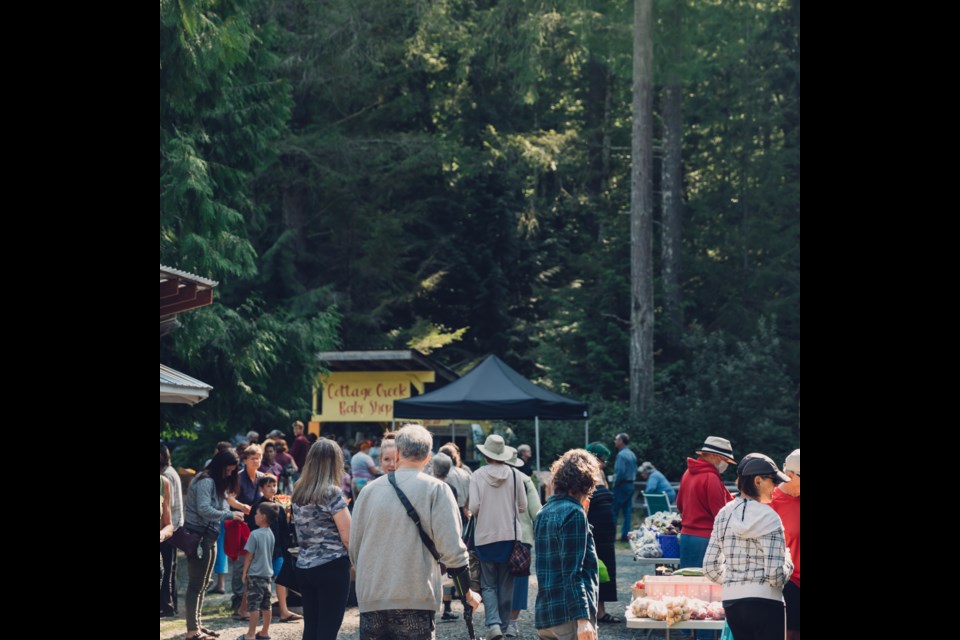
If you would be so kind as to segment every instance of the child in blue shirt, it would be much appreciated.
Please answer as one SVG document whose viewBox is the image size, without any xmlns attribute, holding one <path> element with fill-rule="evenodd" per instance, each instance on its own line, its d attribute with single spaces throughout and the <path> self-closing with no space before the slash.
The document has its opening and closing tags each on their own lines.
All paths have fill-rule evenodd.
<svg viewBox="0 0 960 640">
<path fill-rule="evenodd" d="M 271 526 L 279 517 L 277 504 L 263 502 L 258 505 L 255 520 L 258 528 L 252 531 L 245 547 L 247 554 L 244 559 L 243 580 L 246 586 L 247 606 L 250 613 L 249 626 L 244 640 L 263 640 L 269 637 L 269 627 L 271 620 L 271 581 L 273 574 L 273 555 L 275 540 Z M 263 614 L 263 626 L 260 633 L 256 632 L 261 610 Z"/>
</svg>

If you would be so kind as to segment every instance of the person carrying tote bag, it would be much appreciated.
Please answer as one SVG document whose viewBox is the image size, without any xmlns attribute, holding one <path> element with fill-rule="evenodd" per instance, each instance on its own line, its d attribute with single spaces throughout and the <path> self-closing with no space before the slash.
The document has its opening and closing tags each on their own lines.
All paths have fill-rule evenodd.
<svg viewBox="0 0 960 640">
<path fill-rule="evenodd" d="M 518 515 L 521 534 L 520 542 L 529 554 L 533 546 L 533 522 L 539 513 L 542 507 L 537 489 L 531 478 L 521 471 L 517 471 L 517 480 L 522 483 L 527 500 L 527 509 Z M 528 609 L 529 589 L 529 566 L 525 575 L 515 575 L 511 616 L 505 634 L 508 638 L 520 636 L 518 625 L 520 611 Z M 524 463 L 522 458 L 514 457 L 507 463 L 519 469 Z"/>
<path fill-rule="evenodd" d="M 202 536 L 195 554 L 187 556 L 188 584 L 185 598 L 186 612 L 187 640 L 206 640 L 213 637 L 201 624 L 200 616 L 206 586 L 211 574 L 216 551 L 216 541 L 219 534 L 220 523 L 228 519 L 243 520 L 243 513 L 228 509 L 226 494 L 235 492 L 238 484 L 238 471 L 239 460 L 232 449 L 218 452 L 206 467 L 190 484 L 184 503 L 184 515 L 185 523 L 183 528 Z"/>
<path fill-rule="evenodd" d="M 476 516 L 475 542 L 481 570 L 481 588 L 485 611 L 485 623 L 487 627 L 487 640 L 497 640 L 502 637 L 509 624 L 513 597 L 514 577 L 510 570 L 510 558 L 520 537 L 520 533 L 516 513 L 526 511 L 527 501 L 523 484 L 516 481 L 514 468 L 504 463 L 516 456 L 516 450 L 505 445 L 503 438 L 498 434 L 489 435 L 484 444 L 476 446 L 488 463 L 472 474 L 469 493 L 468 510 Z"/>
</svg>

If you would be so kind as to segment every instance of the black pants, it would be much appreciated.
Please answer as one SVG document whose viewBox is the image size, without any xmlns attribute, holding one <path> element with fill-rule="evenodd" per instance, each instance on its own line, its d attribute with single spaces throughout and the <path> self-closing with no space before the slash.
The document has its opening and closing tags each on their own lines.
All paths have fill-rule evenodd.
<svg viewBox="0 0 960 640">
<path fill-rule="evenodd" d="M 302 597 L 302 605 L 304 616 L 303 640 L 336 640 L 344 615 L 350 583 L 350 560 L 346 555 L 329 563 L 309 569 L 296 568 L 296 575 Z"/>
<path fill-rule="evenodd" d="M 201 613 L 207 584 L 213 571 L 216 553 L 219 530 L 206 530 L 200 544 L 203 556 L 187 557 L 188 583 L 185 598 L 187 635 L 192 637 L 201 627 Z"/>
<path fill-rule="evenodd" d="M 783 602 L 758 598 L 729 601 L 723 601 L 727 621 L 736 640 L 782 640 L 785 636 L 785 612 Z"/>
<path fill-rule="evenodd" d="M 788 581 L 784 588 L 784 599 L 786 607 L 787 627 L 788 631 L 801 631 L 800 596 L 801 590 L 794 582 Z"/>
<path fill-rule="evenodd" d="M 168 540 L 160 544 L 160 554 L 162 559 L 163 575 L 160 586 L 159 595 L 159 608 L 161 612 L 178 612 L 176 573 L 176 549 L 171 542 Z"/>
</svg>

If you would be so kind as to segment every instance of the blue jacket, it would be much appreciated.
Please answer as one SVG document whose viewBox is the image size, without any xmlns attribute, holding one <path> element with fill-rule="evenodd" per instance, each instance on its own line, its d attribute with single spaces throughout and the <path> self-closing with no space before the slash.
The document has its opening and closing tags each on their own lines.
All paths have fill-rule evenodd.
<svg viewBox="0 0 960 640">
<path fill-rule="evenodd" d="M 633 495 L 634 489 L 634 482 L 636 477 L 638 465 L 636 456 L 627 446 L 617 452 L 614 469 L 615 473 L 614 484 L 612 488 L 616 500 L 621 502 Z"/>
<path fill-rule="evenodd" d="M 676 491 L 672 487 L 664 475 L 659 470 L 653 470 L 648 477 L 646 483 L 645 493 L 666 493 L 671 503 L 675 504 Z"/>
</svg>

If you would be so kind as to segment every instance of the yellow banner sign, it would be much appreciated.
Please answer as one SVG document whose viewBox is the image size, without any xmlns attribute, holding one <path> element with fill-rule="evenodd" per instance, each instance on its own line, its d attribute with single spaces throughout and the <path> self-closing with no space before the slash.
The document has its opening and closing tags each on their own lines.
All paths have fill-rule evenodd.
<svg viewBox="0 0 960 640">
<path fill-rule="evenodd" d="M 373 422 L 390 421 L 393 417 L 393 400 L 411 398 L 411 385 L 421 389 L 424 382 L 433 382 L 434 372 L 334 372 L 322 380 L 322 385 L 317 394 L 322 405 L 321 414 L 317 418 L 322 422 Z"/>
</svg>

